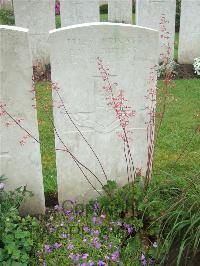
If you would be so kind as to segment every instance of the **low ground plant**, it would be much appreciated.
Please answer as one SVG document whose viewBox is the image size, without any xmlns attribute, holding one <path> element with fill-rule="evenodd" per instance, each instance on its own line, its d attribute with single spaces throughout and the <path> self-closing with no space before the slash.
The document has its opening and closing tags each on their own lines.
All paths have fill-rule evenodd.
<svg viewBox="0 0 200 266">
<path fill-rule="evenodd" d="M 30 260 L 30 255 L 32 251 L 33 253 L 35 239 L 34 238 L 34 232 L 38 227 L 38 223 L 36 219 L 29 216 L 24 217 L 24 218 L 20 216 L 19 211 L 20 206 L 27 196 L 31 196 L 31 193 L 26 190 L 27 189 L 22 187 L 12 191 L 6 192 L 4 189 L 5 185 L 4 180 L 1 176 L 0 183 L 0 265 L 10 266 L 13 265 L 19 266 L 28 265 Z"/>
</svg>

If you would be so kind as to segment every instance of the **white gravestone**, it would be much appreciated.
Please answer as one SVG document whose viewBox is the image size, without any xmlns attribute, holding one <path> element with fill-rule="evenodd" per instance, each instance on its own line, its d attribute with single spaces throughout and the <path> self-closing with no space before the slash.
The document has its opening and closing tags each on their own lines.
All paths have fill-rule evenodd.
<svg viewBox="0 0 200 266">
<path fill-rule="evenodd" d="M 108 21 L 111 22 L 116 22 L 123 23 L 132 24 L 132 0 L 108 0 Z"/>
<path fill-rule="evenodd" d="M 19 27 L 23 27 L 29 29 L 30 42 L 32 51 L 33 59 L 33 64 L 36 65 L 37 63 L 48 64 L 49 62 L 49 48 L 48 39 L 50 30 L 55 29 L 55 0 L 14 0 L 15 25 Z"/>
<path fill-rule="evenodd" d="M 178 61 L 179 63 L 186 64 L 192 64 L 195 58 L 200 56 L 200 0 L 182 0 L 181 9 L 180 29 L 179 40 Z"/>
<path fill-rule="evenodd" d="M 131 135 L 130 143 L 135 169 L 141 169 L 142 174 L 146 174 L 147 166 L 147 127 L 146 123 L 148 111 L 146 109 L 147 102 L 145 96 L 149 87 L 150 72 L 157 62 L 159 38 L 157 31 L 126 24 L 100 23 L 90 23 L 65 28 L 50 32 L 51 54 L 52 80 L 59 88 L 58 92 L 53 89 L 53 99 L 55 103 L 62 105 L 62 99 L 73 120 L 97 153 L 109 179 L 114 179 L 121 185 L 127 183 L 126 164 L 124 154 L 124 143 L 120 136 L 122 132 L 119 121 L 113 108 L 108 103 L 110 99 L 107 95 L 108 83 L 112 84 L 113 96 L 118 97 L 122 89 L 124 95 L 128 100 L 125 105 L 129 105 L 130 110 L 137 112 L 135 117 L 131 117 L 128 129 Z M 86 200 L 95 195 L 94 191 L 85 179 L 70 154 L 60 150 L 68 148 L 78 160 L 92 170 L 104 185 L 106 180 L 94 155 L 80 136 L 77 130 L 67 117 L 63 108 L 54 108 L 54 120 L 57 131 L 56 140 L 56 147 L 57 175 L 59 203 L 70 198 L 81 200 Z M 100 183 L 86 171 L 92 184 L 98 191 L 102 190 Z M 109 72 L 109 80 L 102 80 L 102 70 L 98 68 L 101 61 L 104 69 Z M 155 78 L 151 86 L 155 89 Z"/>
<path fill-rule="evenodd" d="M 136 25 L 151 28 L 160 31 L 160 42 L 159 55 L 160 61 L 164 61 L 167 59 L 173 59 L 174 55 L 175 30 L 175 24 L 176 4 L 176 0 L 136 0 Z"/>
<path fill-rule="evenodd" d="M 99 0 L 61 0 L 60 3 L 61 22 L 61 26 L 64 27 L 77 24 L 93 22 L 99 22 L 100 20 Z"/>
<path fill-rule="evenodd" d="M 2 106 L 0 109 L 1 116 L 0 117 L 0 176 L 4 174 L 7 179 L 6 182 L 6 189 L 10 190 L 27 185 L 27 189 L 33 192 L 34 196 L 27 200 L 23 206 L 22 213 L 37 214 L 45 212 L 45 205 L 43 183 L 40 149 L 39 144 L 29 137 L 28 133 L 21 129 L 12 119 L 13 117 L 23 127 L 28 130 L 29 134 L 33 134 L 38 139 L 39 139 L 36 110 L 31 106 L 35 104 L 34 96 L 32 92 L 32 71 L 31 52 L 28 40 L 28 30 L 17 27 L 5 26 L 0 26 L 0 105 Z M 5 109 L 9 113 L 5 115 Z"/>
</svg>

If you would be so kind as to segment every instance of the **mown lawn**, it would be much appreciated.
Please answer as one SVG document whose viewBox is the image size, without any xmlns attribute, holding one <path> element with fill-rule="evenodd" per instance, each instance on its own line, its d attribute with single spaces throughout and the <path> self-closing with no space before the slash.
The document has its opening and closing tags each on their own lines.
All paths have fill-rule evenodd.
<svg viewBox="0 0 200 266">
<path fill-rule="evenodd" d="M 198 172 L 200 169 L 200 132 L 194 135 L 195 129 L 200 123 L 200 79 L 192 79 L 190 80 L 176 80 L 175 85 L 171 90 L 163 123 L 157 143 L 155 152 L 154 169 L 154 176 L 160 176 L 164 174 L 186 177 Z M 44 106 L 49 105 L 51 106 L 51 90 L 48 82 L 39 82 L 36 89 L 38 100 L 38 114 L 40 137 L 42 144 L 41 148 L 43 169 L 45 191 L 56 191 L 56 170 L 54 146 L 54 136 L 52 127 L 48 117 L 53 115 L 50 107 L 48 107 L 48 116 L 44 110 Z M 175 162 L 181 152 L 183 155 L 180 160 L 176 163 Z M 158 86 L 160 91 L 163 85 L 163 82 L 159 81 Z M 162 106 L 159 100 L 158 111 Z"/>
</svg>

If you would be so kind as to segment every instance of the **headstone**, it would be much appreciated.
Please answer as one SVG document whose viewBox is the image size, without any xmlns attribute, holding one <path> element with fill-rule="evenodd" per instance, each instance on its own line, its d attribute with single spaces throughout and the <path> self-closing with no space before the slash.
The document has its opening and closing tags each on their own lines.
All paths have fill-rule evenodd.
<svg viewBox="0 0 200 266">
<path fill-rule="evenodd" d="M 99 0 L 61 0 L 60 2 L 61 22 L 62 27 L 78 24 L 92 22 L 98 22 L 100 21 Z"/>
<path fill-rule="evenodd" d="M 55 0 L 14 0 L 15 25 L 19 27 L 29 28 L 30 42 L 32 51 L 33 59 L 33 64 L 35 65 L 39 63 L 45 64 L 49 64 L 49 48 L 48 39 L 50 30 L 55 29 Z"/>
<path fill-rule="evenodd" d="M 6 8 L 12 8 L 12 1 L 10 0 L 0 0 L 0 9 L 3 8 L 1 9 Z"/>
<path fill-rule="evenodd" d="M 111 22 L 116 22 L 123 23 L 132 24 L 132 0 L 108 0 L 108 21 Z"/>
<path fill-rule="evenodd" d="M 136 25 L 151 28 L 160 31 L 160 42 L 159 55 L 160 61 L 163 61 L 174 58 L 174 53 L 175 31 L 175 24 L 176 4 L 176 0 L 136 0 Z"/>
<path fill-rule="evenodd" d="M 6 179 L 6 189 L 12 190 L 22 186 L 27 186 L 27 189 L 33 192 L 34 196 L 27 200 L 22 207 L 22 213 L 37 214 L 44 213 L 45 207 L 42 173 L 40 150 L 40 145 L 33 140 L 29 135 L 30 134 L 39 139 L 36 110 L 31 106 L 36 104 L 34 98 L 32 91 L 32 71 L 31 52 L 28 40 L 28 30 L 17 27 L 5 26 L 0 25 L 0 107 L 0 176 L 5 175 Z M 23 128 L 28 130 L 28 134 L 11 119 L 14 118 Z"/>
<path fill-rule="evenodd" d="M 195 58 L 200 56 L 200 0 L 182 0 L 181 9 L 180 27 L 179 40 L 178 61 L 179 63 L 184 64 L 192 64 Z"/>
<path fill-rule="evenodd" d="M 50 32 L 52 81 L 59 88 L 53 90 L 53 100 L 59 108 L 54 107 L 54 120 L 57 131 L 56 138 L 56 151 L 58 194 L 60 203 L 67 199 L 86 200 L 97 194 L 85 178 L 69 153 L 62 150 L 69 149 L 76 158 L 93 172 L 104 185 L 106 179 L 94 155 L 89 147 L 81 137 L 77 129 L 71 122 L 62 106 L 63 102 L 72 119 L 96 152 L 109 179 L 114 179 L 121 185 L 127 183 L 126 162 L 123 153 L 124 149 L 123 132 L 116 114 L 117 113 L 109 103 L 110 98 L 120 99 L 121 92 L 128 101 L 125 103 L 126 107 L 121 107 L 121 111 L 129 109 L 130 113 L 135 110 L 136 116 L 130 118 L 129 133 L 133 132 L 130 148 L 133 155 L 135 169 L 141 169 L 141 174 L 146 174 L 148 157 L 147 152 L 147 127 L 146 122 L 149 112 L 146 108 L 147 102 L 146 95 L 149 88 L 150 73 L 157 62 L 158 54 L 158 32 L 156 31 L 126 24 L 100 23 L 89 23 L 56 30 Z M 101 185 L 85 168 L 81 167 L 87 174 L 90 181 L 99 193 L 103 190 Z M 108 73 L 109 79 L 103 78 L 103 69 Z M 109 95 L 109 83 L 112 87 L 113 95 Z M 155 75 L 151 87 L 155 90 Z M 123 97 L 122 101 L 126 101 Z"/>
</svg>

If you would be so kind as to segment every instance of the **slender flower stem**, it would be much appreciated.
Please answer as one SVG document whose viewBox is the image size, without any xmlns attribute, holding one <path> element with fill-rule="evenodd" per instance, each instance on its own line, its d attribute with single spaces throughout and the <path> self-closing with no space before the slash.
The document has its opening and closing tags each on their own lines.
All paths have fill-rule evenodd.
<svg viewBox="0 0 200 266">
<path fill-rule="evenodd" d="M 108 179 L 108 178 L 106 174 L 102 164 L 99 158 L 91 145 L 87 140 L 83 134 L 75 123 L 68 111 L 60 94 L 57 87 L 53 89 L 56 91 L 56 92 L 62 104 L 62 106 L 64 109 L 65 113 L 68 117 L 81 136 L 88 146 L 94 155 L 98 162 L 107 181 Z M 55 86 L 53 83 L 53 87 Z"/>
</svg>

